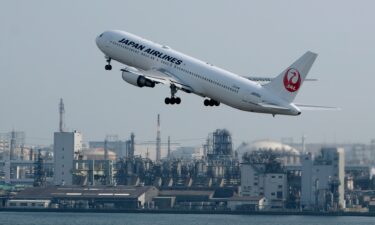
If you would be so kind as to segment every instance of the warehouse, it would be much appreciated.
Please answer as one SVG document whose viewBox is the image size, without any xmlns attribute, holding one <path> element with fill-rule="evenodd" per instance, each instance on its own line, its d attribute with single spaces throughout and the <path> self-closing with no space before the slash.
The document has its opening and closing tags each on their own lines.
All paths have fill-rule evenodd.
<svg viewBox="0 0 375 225">
<path fill-rule="evenodd" d="M 49 187 L 37 188 L 35 187 L 26 189 L 18 194 L 10 201 L 14 202 L 18 202 L 17 206 L 18 208 L 23 200 L 26 203 L 32 200 L 39 200 L 50 201 L 49 207 L 58 208 L 81 208 L 85 209 L 92 208 L 105 208 L 136 209 L 149 208 L 152 202 L 152 198 L 158 196 L 158 190 L 153 186 L 144 186 L 140 187 L 128 186 L 98 187 L 99 186 L 91 187 L 69 186 L 47 186 Z M 25 206 L 28 204 L 21 204 Z M 12 206 L 9 203 L 8 206 Z"/>
</svg>

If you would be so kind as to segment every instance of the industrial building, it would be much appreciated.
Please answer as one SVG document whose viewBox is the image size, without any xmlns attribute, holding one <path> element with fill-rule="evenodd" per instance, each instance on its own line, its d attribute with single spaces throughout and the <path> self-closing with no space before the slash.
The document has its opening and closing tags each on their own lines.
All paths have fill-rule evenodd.
<svg viewBox="0 0 375 225">
<path fill-rule="evenodd" d="M 0 198 L 0 206 L 15 208 L 97 208 L 202 210 L 238 210 L 242 211 L 273 210 L 297 210 L 335 211 L 344 210 L 346 206 L 358 211 L 374 210 L 375 189 L 374 168 L 369 163 L 373 162 L 375 140 L 369 145 L 355 144 L 351 146 L 349 165 L 345 166 L 345 154 L 343 148 L 321 148 L 319 154 L 305 153 L 306 147 L 303 137 L 302 150 L 297 150 L 296 145 L 287 145 L 276 141 L 264 140 L 242 144 L 234 151 L 231 133 L 225 129 L 218 129 L 209 134 L 202 146 L 188 147 L 181 147 L 180 143 L 172 143 L 168 136 L 168 144 L 161 141 L 160 115 L 157 116 L 156 140 L 135 143 L 135 134 L 131 133 L 129 139 L 124 141 L 120 140 L 117 135 L 107 135 L 103 141 L 90 142 L 90 147 L 86 148 L 82 143 L 82 134 L 76 131 L 69 132 L 65 130 L 64 119 L 64 104 L 61 98 L 59 105 L 59 131 L 54 133 L 53 148 L 39 148 L 26 146 L 24 142 L 25 136 L 24 132 L 14 131 L 0 135 L 0 184 L 5 183 L 10 185 L 21 184 L 35 187 L 26 189 L 13 196 L 14 191 L 3 192 Z M 156 154 L 144 153 L 145 145 Z M 168 145 L 168 153 L 162 150 L 162 145 Z"/>
<path fill-rule="evenodd" d="M 49 207 L 54 208 L 79 208 L 86 209 L 91 208 L 96 209 L 100 208 L 115 209 L 113 208 L 122 209 L 139 209 L 152 207 L 151 203 L 153 198 L 158 195 L 158 189 L 152 186 L 137 187 L 133 186 L 119 186 L 105 187 L 101 186 L 91 187 L 69 186 L 48 186 L 42 188 L 36 187 L 28 188 L 18 193 L 15 197 L 8 201 L 8 207 L 15 208 L 31 208 L 35 207 L 39 208 L 41 207 L 45 208 Z"/>
<path fill-rule="evenodd" d="M 302 157 L 302 179 L 301 183 L 302 187 L 301 196 L 301 209 L 308 209 L 332 210 L 345 208 L 344 188 L 345 184 L 344 182 L 345 172 L 345 158 L 344 149 L 340 148 L 321 148 L 321 154 L 315 157 L 310 152 Z"/>
<path fill-rule="evenodd" d="M 67 132 L 61 131 L 54 133 L 54 185 L 72 185 L 73 181 L 73 173 L 72 175 L 73 168 L 73 161 L 78 159 L 79 154 L 82 150 L 82 134 L 76 131 L 72 132 Z"/>
<path fill-rule="evenodd" d="M 172 199 L 173 203 L 172 207 L 176 209 L 195 210 L 211 210 L 215 208 L 215 202 L 210 201 L 214 194 L 214 190 L 164 190 L 159 192 L 159 196 L 153 200 L 156 200 L 155 205 L 160 209 L 162 209 L 161 204 L 161 198 L 168 199 Z"/>
<path fill-rule="evenodd" d="M 89 149 L 95 149 L 112 150 L 110 151 L 114 153 L 115 158 L 111 160 L 116 160 L 117 158 L 130 157 L 134 155 L 134 140 L 135 136 L 134 133 L 131 133 L 131 136 L 129 140 L 124 141 L 119 139 L 118 135 L 108 135 L 106 136 L 104 141 L 89 141 Z"/>
<path fill-rule="evenodd" d="M 207 188 L 212 188 L 228 186 L 237 187 L 240 181 L 239 161 L 234 154 L 230 133 L 225 130 L 217 130 L 209 135 L 205 148 L 205 155 L 197 156 L 195 158 L 177 157 L 182 155 L 170 153 L 169 157 L 154 161 L 148 158 L 144 158 L 134 155 L 135 147 L 134 133 L 131 136 L 131 141 L 125 157 L 117 158 L 116 161 L 108 158 L 110 151 L 105 146 L 103 154 L 108 156 L 101 160 L 88 159 L 88 153 L 84 151 L 79 159 L 74 161 L 73 175 L 76 179 L 74 184 L 82 185 L 107 184 L 136 185 L 153 185 L 159 188 L 190 188 L 194 187 Z M 158 117 L 158 126 L 160 126 L 160 117 Z M 157 136 L 160 135 L 160 129 L 158 129 Z M 108 181 L 102 183 L 103 179 Z M 130 148 L 130 153 L 127 152 Z"/>
<path fill-rule="evenodd" d="M 300 165 L 300 151 L 295 148 L 283 143 L 272 140 L 258 140 L 260 141 L 255 141 L 251 143 L 242 143 L 237 149 L 239 155 L 243 155 L 246 153 L 250 153 L 256 151 L 270 151 L 277 155 L 278 158 L 282 164 L 282 165 L 287 166 Z"/>
<path fill-rule="evenodd" d="M 60 99 L 59 108 L 59 131 L 54 133 L 54 143 L 53 147 L 54 159 L 54 185 L 73 185 L 73 173 L 72 175 L 73 167 L 73 161 L 77 159 L 79 155 L 82 150 L 82 134 L 76 131 L 70 132 L 65 131 L 65 125 L 64 121 L 65 109 L 63 99 Z"/>
<path fill-rule="evenodd" d="M 262 210 L 267 209 L 267 208 L 269 204 L 266 198 L 262 196 L 253 196 L 255 197 L 247 196 L 249 197 L 241 196 L 236 196 L 227 200 L 227 208 L 233 211 L 239 210 L 242 211 L 258 211 Z"/>
<path fill-rule="evenodd" d="M 18 184 L 27 185 L 32 185 L 34 181 L 34 169 L 37 158 L 40 151 L 43 151 L 44 163 L 44 168 L 46 172 L 46 179 L 50 181 L 53 175 L 53 165 L 52 154 L 45 148 L 38 148 L 27 146 L 25 144 L 25 132 L 14 130 L 8 133 L 0 133 L 0 182 L 16 185 Z"/>
<path fill-rule="evenodd" d="M 285 169 L 273 151 L 268 150 L 266 151 L 254 151 L 243 156 L 243 161 L 241 164 L 241 181 L 240 196 L 247 197 L 265 197 L 269 203 L 270 207 L 275 208 L 283 208 L 288 197 L 288 193 L 287 174 Z"/>
</svg>

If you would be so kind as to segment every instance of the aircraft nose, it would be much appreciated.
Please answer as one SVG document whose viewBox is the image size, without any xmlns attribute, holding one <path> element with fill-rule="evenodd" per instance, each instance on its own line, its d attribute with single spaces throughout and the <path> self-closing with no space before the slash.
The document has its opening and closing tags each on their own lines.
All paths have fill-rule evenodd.
<svg viewBox="0 0 375 225">
<path fill-rule="evenodd" d="M 95 40 L 97 46 L 100 47 L 100 41 L 101 37 L 99 36 L 97 36 Z"/>
</svg>

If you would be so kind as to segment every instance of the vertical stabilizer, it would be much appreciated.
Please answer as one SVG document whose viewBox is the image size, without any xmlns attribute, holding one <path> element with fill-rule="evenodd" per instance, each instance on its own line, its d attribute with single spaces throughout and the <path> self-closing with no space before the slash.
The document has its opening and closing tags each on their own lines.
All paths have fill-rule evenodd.
<svg viewBox="0 0 375 225">
<path fill-rule="evenodd" d="M 290 66 L 287 68 L 279 75 L 270 82 L 264 85 L 265 88 L 278 95 L 283 99 L 289 102 L 292 102 L 296 96 L 304 81 L 316 58 L 318 54 L 308 51 L 301 57 Z"/>
</svg>

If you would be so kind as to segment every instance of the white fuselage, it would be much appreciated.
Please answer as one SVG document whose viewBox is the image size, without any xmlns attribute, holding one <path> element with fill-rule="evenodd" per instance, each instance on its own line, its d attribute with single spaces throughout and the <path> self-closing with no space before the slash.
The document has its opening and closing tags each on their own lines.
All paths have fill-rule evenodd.
<svg viewBox="0 0 375 225">
<path fill-rule="evenodd" d="M 246 78 L 235 74 L 194 58 L 181 53 L 168 47 L 153 42 L 123 31 L 107 31 L 97 37 L 96 42 L 101 51 L 108 57 L 126 65 L 147 71 L 154 69 L 161 69 L 169 72 L 175 76 L 185 84 L 191 87 L 194 93 L 201 96 L 210 98 L 227 105 L 242 110 L 263 113 L 291 115 L 299 115 L 300 111 L 296 106 L 285 101 L 275 94 L 266 89 L 261 85 Z M 263 107 L 258 103 L 266 103 L 276 104 L 283 107 L 283 109 L 272 109 Z"/>
</svg>

